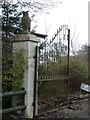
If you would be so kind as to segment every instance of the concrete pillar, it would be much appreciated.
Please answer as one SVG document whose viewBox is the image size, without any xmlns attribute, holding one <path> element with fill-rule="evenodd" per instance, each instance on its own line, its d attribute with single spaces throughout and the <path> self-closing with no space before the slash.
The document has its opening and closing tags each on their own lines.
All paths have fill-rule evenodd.
<svg viewBox="0 0 90 120">
<path fill-rule="evenodd" d="M 26 108 L 25 113 L 27 118 L 33 118 L 33 104 L 34 100 L 33 102 L 34 98 L 34 86 L 35 70 L 35 58 L 36 46 L 38 46 L 38 40 L 36 36 L 31 34 L 20 34 L 16 36 L 13 38 L 13 50 L 19 50 L 23 48 L 25 51 L 25 58 L 27 58 L 27 69 L 25 70 L 24 77 L 24 82 L 23 87 L 24 87 L 26 91 L 25 102 Z"/>
</svg>

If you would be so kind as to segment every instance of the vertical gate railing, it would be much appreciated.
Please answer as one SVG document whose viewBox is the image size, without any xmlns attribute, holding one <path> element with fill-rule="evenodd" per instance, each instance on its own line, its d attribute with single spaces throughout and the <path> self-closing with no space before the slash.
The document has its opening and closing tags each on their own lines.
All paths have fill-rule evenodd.
<svg viewBox="0 0 90 120">
<path fill-rule="evenodd" d="M 69 68 L 69 63 L 70 45 L 70 30 L 67 25 L 62 25 L 57 31 L 57 32 L 54 36 L 50 41 L 47 40 L 38 47 L 36 49 L 36 66 L 35 70 L 36 70 L 35 74 L 36 78 L 34 88 L 35 86 L 34 95 L 35 93 L 34 99 L 34 103 L 36 103 L 37 94 L 36 96 L 37 90 L 38 92 L 38 104 L 39 108 L 38 111 L 39 113 L 45 111 L 47 111 L 47 109 L 51 109 L 52 106 L 57 106 L 57 102 L 58 103 L 63 100 L 61 99 L 65 99 L 67 100 L 67 104 L 69 103 L 68 98 L 68 94 L 69 86 L 68 88 Z M 34 108 L 34 112 L 35 114 L 36 105 Z M 39 52 L 39 56 L 37 52 L 37 50 Z M 40 110 L 41 108 L 41 112 Z"/>
<path fill-rule="evenodd" d="M 57 29 L 57 32 L 51 40 L 46 43 L 42 46 L 40 46 L 39 53 L 39 69 L 38 74 L 39 80 L 42 79 L 42 80 L 47 79 L 57 79 L 57 78 L 59 79 L 65 77 L 63 78 L 68 77 L 69 71 L 69 53 L 70 49 L 69 51 L 70 45 L 70 29 L 68 29 L 68 26 L 64 25 L 62 27 L 61 25 L 61 29 L 60 27 L 58 31 Z"/>
</svg>

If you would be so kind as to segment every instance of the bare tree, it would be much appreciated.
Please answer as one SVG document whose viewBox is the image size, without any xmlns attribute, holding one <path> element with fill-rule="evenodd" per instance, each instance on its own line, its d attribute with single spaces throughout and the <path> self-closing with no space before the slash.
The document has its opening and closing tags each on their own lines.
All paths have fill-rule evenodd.
<svg viewBox="0 0 90 120">
<path fill-rule="evenodd" d="M 60 3 L 61 3 L 60 0 L 54 0 L 56 1 L 50 0 L 17 0 L 17 2 L 22 6 L 20 7 L 24 7 L 28 9 L 29 11 L 34 13 L 44 11 L 42 10 L 46 11 L 49 7 L 49 9 L 55 7 Z"/>
<path fill-rule="evenodd" d="M 22 11 L 29 11 L 30 15 L 31 21 L 33 21 L 34 24 L 35 22 L 34 28 L 33 26 L 32 31 L 36 31 L 35 30 L 37 26 L 36 24 L 37 18 L 36 19 L 37 13 L 43 12 L 44 13 L 48 13 L 48 10 L 52 8 L 54 8 L 61 3 L 61 0 L 54 0 L 56 1 L 52 0 L 0 0 L 0 5 L 1 5 L 5 2 L 14 3 L 15 1 L 18 5 L 19 3 L 19 10 Z"/>
<path fill-rule="evenodd" d="M 70 40 L 71 42 L 71 46 L 70 50 L 71 48 L 71 52 L 74 56 L 74 58 L 77 52 L 78 46 L 78 39 L 79 33 L 76 33 L 76 24 L 74 27 L 74 30 Z"/>
<path fill-rule="evenodd" d="M 60 3 L 62 3 L 60 1 L 62 0 L 54 0 L 56 1 L 50 0 L 17 0 L 17 3 L 19 3 L 21 7 L 26 8 L 29 10 L 29 11 L 34 13 L 35 12 L 39 12 L 44 10 L 44 11 L 48 9 L 49 7 L 49 9 L 55 7 Z M 0 4 L 2 4 L 4 2 L 11 2 L 11 3 L 15 1 L 13 0 L 0 0 Z"/>
</svg>

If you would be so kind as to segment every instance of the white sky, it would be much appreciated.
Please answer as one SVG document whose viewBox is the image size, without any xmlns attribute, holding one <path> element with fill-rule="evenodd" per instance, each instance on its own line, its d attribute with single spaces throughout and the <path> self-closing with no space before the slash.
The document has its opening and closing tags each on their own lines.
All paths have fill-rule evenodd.
<svg viewBox="0 0 90 120">
<path fill-rule="evenodd" d="M 71 29 L 71 40 L 74 35 L 73 44 L 75 44 L 74 48 L 75 47 L 79 47 L 83 44 L 88 43 L 88 0 L 62 0 L 62 5 L 61 3 L 58 7 L 51 10 L 50 9 L 50 14 L 40 14 L 38 17 L 39 21 L 38 19 L 38 25 L 37 32 L 40 33 L 48 34 L 49 38 L 53 38 L 52 37 L 59 27 L 63 24 L 68 24 L 70 29 Z"/>
<path fill-rule="evenodd" d="M 61 0 L 62 3 L 60 4 L 55 8 L 51 10 L 49 10 L 49 13 L 51 14 L 44 14 L 42 13 L 36 14 L 37 20 L 38 18 L 37 25 L 38 25 L 37 32 L 43 34 L 47 34 L 49 39 L 52 38 L 52 37 L 60 26 L 63 24 L 65 24 L 69 25 L 69 27 L 71 31 L 71 40 L 74 36 L 73 43 L 74 47 L 76 47 L 76 49 L 82 45 L 83 44 L 88 43 L 88 0 Z M 33 25 L 33 21 L 31 25 L 32 27 Z"/>
</svg>

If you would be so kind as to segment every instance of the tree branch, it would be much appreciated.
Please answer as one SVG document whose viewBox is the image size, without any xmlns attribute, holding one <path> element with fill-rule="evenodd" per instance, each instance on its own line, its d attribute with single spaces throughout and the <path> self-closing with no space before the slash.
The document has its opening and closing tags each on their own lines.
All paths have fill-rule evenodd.
<svg viewBox="0 0 90 120">
<path fill-rule="evenodd" d="M 38 0 L 34 0 L 28 1 L 30 0 L 17 0 L 17 1 L 20 5 L 22 7 L 27 8 L 32 12 L 39 12 L 44 10 L 44 11 L 57 6 L 60 2 L 61 4 L 60 0 L 56 0 L 54 3 L 52 0 L 47 0 L 39 1 L 41 0 L 36 1 Z"/>
</svg>

